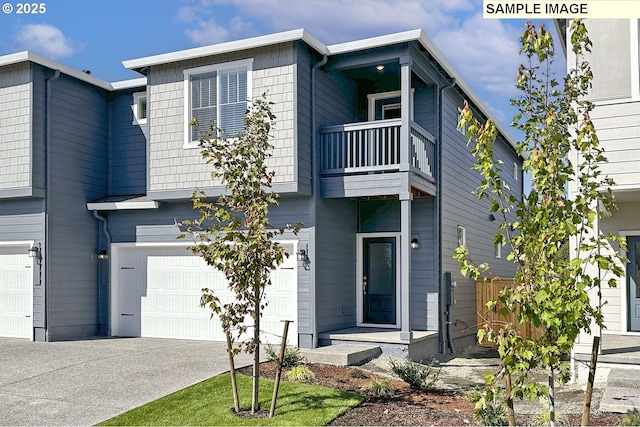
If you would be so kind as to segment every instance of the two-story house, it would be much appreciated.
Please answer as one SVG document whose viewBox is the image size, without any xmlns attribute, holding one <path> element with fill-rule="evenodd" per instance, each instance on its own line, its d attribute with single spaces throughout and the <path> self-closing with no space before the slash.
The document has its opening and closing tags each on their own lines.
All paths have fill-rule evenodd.
<svg viewBox="0 0 640 427">
<path fill-rule="evenodd" d="M 273 225 L 304 222 L 301 233 L 282 237 L 290 256 L 273 274 L 264 321 L 265 340 L 278 342 L 282 319 L 294 320 L 288 343 L 306 348 L 346 341 L 375 342 L 387 350 L 419 358 L 475 342 L 475 283 L 462 277 L 452 254 L 459 243 L 466 243 L 475 261 L 490 261 L 494 275 L 512 276 L 513 266 L 492 243 L 497 224 L 488 213 L 488 205 L 471 194 L 480 181 L 463 130 L 456 128 L 460 107 L 467 98 L 479 119 L 491 118 L 491 113 L 421 30 L 326 46 L 303 29 L 125 61 L 124 66 L 141 74 L 141 79 L 110 84 L 27 52 L 0 58 L 0 335 L 41 340 L 71 339 L 95 335 L 166 337 L 216 340 L 224 337 L 217 321 L 198 305 L 202 287 L 216 288 L 223 298 L 230 298 L 222 274 L 214 271 L 185 248 L 190 241 L 178 240 L 180 220 L 196 218 L 189 199 L 196 188 L 215 198 L 225 189 L 210 179 L 210 171 L 201 158 L 197 131 L 189 126 L 190 119 L 213 120 L 230 136 L 241 128 L 247 100 L 266 93 L 277 117 L 270 165 L 276 173 L 273 189 L 281 195 L 280 204 L 269 211 Z M 504 162 L 504 180 L 522 193 L 521 162 L 506 131 L 501 127 L 495 150 Z"/>
<path fill-rule="evenodd" d="M 587 99 L 596 105 L 590 116 L 595 126 L 600 143 L 609 162 L 601 164 L 602 175 L 612 178 L 615 183 L 613 190 L 617 205 L 611 216 L 597 218 L 597 227 L 600 231 L 626 237 L 628 248 L 625 254 L 629 260 L 625 277 L 618 280 L 617 287 L 611 288 L 605 285 L 600 296 L 594 291 L 592 297 L 594 303 L 603 303 L 605 330 L 594 327 L 591 334 L 582 334 L 575 348 L 576 358 L 587 359 L 591 352 L 592 336 L 602 336 L 602 346 L 604 353 L 624 353 L 623 348 L 637 348 L 640 343 L 640 221 L 636 211 L 640 206 L 640 120 L 640 88 L 639 23 L 637 19 L 584 20 L 594 47 L 587 57 L 593 74 L 593 87 Z M 567 42 L 567 22 L 558 19 L 556 26 L 565 43 Z M 569 70 L 574 67 L 570 44 L 566 44 L 565 51 Z M 568 193 L 575 194 L 578 190 L 577 183 L 571 182 Z M 607 273 L 593 268 L 591 273 L 605 277 Z M 621 251 L 616 242 L 610 250 Z"/>
</svg>

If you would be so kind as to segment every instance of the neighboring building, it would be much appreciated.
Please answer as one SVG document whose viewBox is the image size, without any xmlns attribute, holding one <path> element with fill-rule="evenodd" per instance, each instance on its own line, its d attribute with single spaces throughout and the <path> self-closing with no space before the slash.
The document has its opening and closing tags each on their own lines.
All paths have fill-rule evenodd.
<svg viewBox="0 0 640 427">
<path fill-rule="evenodd" d="M 294 320 L 289 342 L 307 348 L 348 340 L 379 342 L 385 349 L 420 357 L 475 342 L 475 282 L 461 277 L 452 251 L 465 240 L 475 261 L 491 261 L 493 275 L 513 276 L 514 266 L 499 255 L 492 242 L 499 222 L 491 222 L 486 201 L 478 201 L 472 192 L 480 182 L 464 134 L 456 128 L 460 105 L 468 98 L 478 118 L 485 120 L 490 113 L 421 30 L 417 30 L 325 47 L 303 29 L 270 35 L 126 61 L 123 65 L 145 76 L 140 79 L 110 84 L 27 52 L 0 58 L 0 335 L 50 341 L 100 335 L 222 339 L 220 327 L 198 303 L 202 287 L 225 289 L 224 279 L 186 249 L 176 222 L 197 217 L 189 200 L 196 187 L 213 196 L 221 194 L 197 148 L 197 136 L 188 124 L 191 117 L 216 120 L 229 134 L 241 128 L 246 100 L 266 92 L 277 117 L 271 166 L 275 171 L 274 190 L 281 194 L 280 205 L 269 211 L 272 224 L 305 223 L 299 235 L 284 235 L 282 242 L 292 256 L 274 274 L 264 324 L 270 334 L 280 333 L 282 318 Z M 501 126 L 495 152 L 505 163 L 504 180 L 519 193 L 523 192 L 521 161 Z M 451 299 L 446 298 L 448 271 L 458 280 Z M 27 248 L 39 248 L 39 258 L 28 258 Z"/>
<path fill-rule="evenodd" d="M 590 116 L 595 126 L 599 141 L 609 162 L 601 165 L 602 175 L 612 178 L 615 182 L 613 189 L 617 205 L 611 216 L 597 219 L 597 228 L 604 233 L 626 236 L 628 247 L 626 255 L 629 259 L 626 269 L 627 275 L 620 279 L 616 288 L 603 287 L 601 299 L 594 291 L 592 298 L 595 302 L 604 302 L 605 331 L 594 327 L 591 335 L 582 334 L 574 350 L 577 358 L 587 359 L 591 352 L 592 336 L 602 336 L 602 344 L 606 351 L 617 347 L 631 347 L 623 343 L 640 336 L 640 218 L 637 214 L 640 204 L 640 116 L 639 25 L 637 19 L 620 19 L 612 20 L 584 20 L 593 44 L 592 51 L 587 58 L 594 76 L 593 86 L 588 99 L 596 105 Z M 567 41 L 567 25 L 563 19 L 555 22 L 559 34 Z M 575 194 L 578 189 L 575 182 L 571 182 L 569 188 L 570 195 Z M 598 271 L 594 268 L 592 274 L 607 275 L 605 271 Z M 620 251 L 617 241 L 611 249 Z M 570 70 L 573 59 L 569 57 L 567 61 Z M 568 43 L 564 52 L 572 52 Z"/>
</svg>

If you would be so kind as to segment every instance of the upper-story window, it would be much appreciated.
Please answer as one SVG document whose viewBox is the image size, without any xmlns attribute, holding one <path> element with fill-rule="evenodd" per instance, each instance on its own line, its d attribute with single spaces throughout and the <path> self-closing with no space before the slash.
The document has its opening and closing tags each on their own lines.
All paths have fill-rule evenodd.
<svg viewBox="0 0 640 427">
<path fill-rule="evenodd" d="M 457 128 L 456 126 L 457 131 L 466 137 L 466 133 L 468 128 L 468 125 L 460 126 L 459 127 L 457 126 L 460 121 L 461 119 L 462 121 L 462 115 L 463 109 L 460 107 L 458 107 L 458 114 L 457 118 L 458 122 L 456 124 Z"/>
<path fill-rule="evenodd" d="M 147 120 L 147 96 L 146 92 L 137 92 L 133 94 L 133 103 L 132 107 L 133 113 L 133 125 L 137 124 L 139 125 L 146 124 Z"/>
<path fill-rule="evenodd" d="M 242 60 L 233 62 L 189 69 L 184 71 L 185 91 L 185 146 L 197 146 L 200 132 L 208 130 L 212 123 L 223 131 L 220 137 L 233 137 L 244 129 L 244 119 L 248 104 L 248 98 L 251 91 L 250 85 L 252 60 Z M 189 126 L 192 118 L 198 119 L 199 127 Z"/>
</svg>

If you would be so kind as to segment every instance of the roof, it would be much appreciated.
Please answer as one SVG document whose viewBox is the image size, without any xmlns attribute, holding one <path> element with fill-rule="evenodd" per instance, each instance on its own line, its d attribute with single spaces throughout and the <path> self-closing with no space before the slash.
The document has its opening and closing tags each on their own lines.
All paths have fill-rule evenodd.
<svg viewBox="0 0 640 427">
<path fill-rule="evenodd" d="M 70 67 L 39 55 L 29 51 L 23 51 L 17 53 L 0 56 L 0 67 L 25 62 L 30 62 L 35 63 L 53 70 L 58 70 L 62 73 L 101 88 L 110 91 L 141 86 L 146 86 L 146 78 L 138 78 L 114 83 L 110 83 L 84 72 Z"/>
<path fill-rule="evenodd" d="M 136 210 L 157 209 L 159 205 L 158 202 L 150 200 L 145 195 L 126 195 L 122 196 L 111 196 L 94 201 L 86 204 L 88 210 L 99 210 L 103 211 L 122 210 Z"/>
<path fill-rule="evenodd" d="M 441 52 L 421 29 L 413 30 L 392 34 L 326 46 L 304 29 L 298 29 L 289 31 L 202 47 L 178 51 L 135 59 L 123 61 L 123 65 L 127 68 L 144 74 L 147 67 L 208 56 L 261 47 L 292 41 L 302 41 L 306 43 L 320 54 L 330 56 L 407 42 L 418 42 L 440 65 L 445 72 L 450 76 L 469 99 L 486 117 L 492 118 L 497 128 L 510 145 L 515 148 L 515 143 L 505 127 L 495 118 L 491 111 L 464 80 Z"/>
</svg>

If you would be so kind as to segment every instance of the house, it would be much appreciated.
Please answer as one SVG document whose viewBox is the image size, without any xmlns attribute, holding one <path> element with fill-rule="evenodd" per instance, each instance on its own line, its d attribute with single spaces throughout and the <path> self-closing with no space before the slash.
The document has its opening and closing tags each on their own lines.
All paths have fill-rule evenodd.
<svg viewBox="0 0 640 427">
<path fill-rule="evenodd" d="M 28 52 L 0 57 L 0 332 L 0 336 L 17 336 L 46 342 L 97 335 L 223 339 L 218 323 L 198 306 L 201 287 L 216 288 L 226 299 L 224 278 L 185 249 L 189 241 L 177 240 L 180 220 L 196 218 L 190 199 L 194 189 L 203 189 L 210 198 L 221 194 L 197 148 L 197 133 L 188 126 L 191 116 L 203 121 L 214 119 L 228 133 L 241 129 L 246 100 L 266 92 L 277 117 L 271 166 L 276 172 L 273 189 L 281 194 L 280 205 L 270 210 L 272 224 L 305 223 L 299 235 L 285 235 L 282 242 L 291 255 L 273 274 L 264 321 L 267 341 L 278 342 L 283 318 L 293 320 L 288 343 L 307 348 L 347 341 L 375 342 L 386 350 L 418 358 L 475 343 L 475 282 L 461 277 L 453 252 L 459 243 L 467 243 L 474 261 L 491 261 L 493 275 L 512 276 L 514 267 L 492 243 L 498 224 L 488 215 L 488 204 L 471 194 L 480 181 L 463 130 L 456 128 L 461 105 L 468 98 L 478 118 L 484 121 L 492 115 L 424 33 L 418 30 L 327 46 L 302 29 L 269 35 L 124 61 L 124 66 L 142 75 L 137 80 L 109 83 Z M 521 162 L 506 131 L 501 126 L 495 152 L 504 162 L 504 180 L 520 194 L 523 188 Z"/>
<path fill-rule="evenodd" d="M 605 303 L 603 309 L 605 329 L 594 327 L 591 334 L 581 334 L 574 350 L 576 359 L 588 360 L 592 348 L 593 336 L 600 336 L 603 355 L 599 360 L 620 363 L 632 361 L 638 363 L 640 359 L 637 355 L 632 358 L 628 351 L 640 348 L 640 275 L 640 220 L 636 212 L 640 204 L 640 169 L 637 164 L 640 159 L 640 90 L 638 21 L 634 19 L 583 20 L 593 43 L 592 52 L 587 58 L 594 76 L 592 90 L 588 98 L 596 106 L 589 115 L 595 126 L 600 143 L 609 162 L 601 164 L 602 176 L 608 176 L 614 180 L 613 190 L 617 205 L 611 216 L 597 219 L 597 230 L 626 237 L 628 249 L 624 255 L 629 259 L 625 277 L 618 279 L 617 288 L 603 287 L 601 299 L 595 292 L 592 296 L 593 301 Z M 563 20 L 556 20 L 556 27 L 566 43 L 568 24 Z M 571 195 L 579 189 L 573 181 L 568 188 Z M 606 272 L 592 269 L 593 274 L 606 275 Z M 621 251 L 615 241 L 610 250 Z M 570 44 L 566 44 L 565 53 L 571 52 Z M 571 69 L 571 56 L 567 63 Z"/>
</svg>

